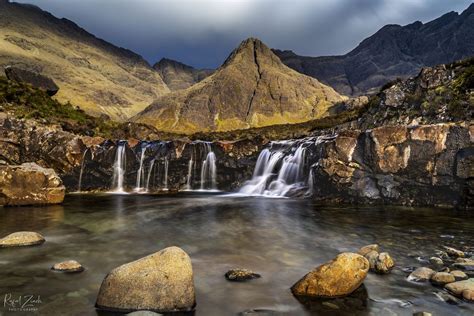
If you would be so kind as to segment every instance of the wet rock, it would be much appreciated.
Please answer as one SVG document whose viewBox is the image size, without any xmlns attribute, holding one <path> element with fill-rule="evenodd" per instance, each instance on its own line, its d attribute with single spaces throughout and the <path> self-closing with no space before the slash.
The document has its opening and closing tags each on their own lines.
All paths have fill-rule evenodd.
<svg viewBox="0 0 474 316">
<path fill-rule="evenodd" d="M 393 260 L 389 254 L 385 252 L 383 252 L 378 255 L 376 259 L 374 268 L 374 272 L 381 274 L 385 274 L 389 273 L 394 266 L 395 264 Z"/>
<path fill-rule="evenodd" d="M 454 282 L 449 284 L 445 285 L 445 289 L 446 289 L 453 294 L 459 297 L 462 297 L 462 293 L 466 290 L 474 290 L 474 278 L 472 278 L 467 280 Z"/>
<path fill-rule="evenodd" d="M 8 79 L 17 82 L 30 84 L 34 87 L 42 90 L 46 92 L 51 96 L 55 95 L 58 92 L 59 88 L 52 79 L 43 75 L 28 70 L 22 69 L 15 67 L 9 66 L 5 68 L 5 73 Z"/>
<path fill-rule="evenodd" d="M 462 294 L 463 299 L 467 300 L 468 301 L 474 301 L 474 289 L 467 289 L 463 291 Z"/>
<path fill-rule="evenodd" d="M 375 268 L 378 256 L 379 256 L 379 253 L 376 251 L 371 251 L 364 255 L 364 257 L 368 260 L 370 269 L 372 272 Z"/>
<path fill-rule="evenodd" d="M 458 258 L 461 257 L 465 257 L 465 256 L 464 252 L 451 247 L 444 246 L 444 248 L 449 256 L 452 257 Z"/>
<path fill-rule="evenodd" d="M 132 316 L 160 316 L 164 314 L 161 314 L 150 311 L 137 311 L 130 313 L 129 313 L 125 315 Z"/>
<path fill-rule="evenodd" d="M 232 281 L 244 281 L 262 277 L 261 276 L 261 275 L 250 270 L 246 269 L 236 268 L 238 269 L 232 269 L 227 272 L 226 271 L 225 277 L 227 280 Z"/>
<path fill-rule="evenodd" d="M 432 314 L 428 312 L 417 312 L 413 313 L 413 316 L 432 316 Z"/>
<path fill-rule="evenodd" d="M 314 269 L 293 285 L 291 288 L 292 293 L 296 296 L 321 297 L 339 297 L 348 295 L 355 291 L 362 283 L 367 275 L 369 268 L 369 264 L 368 260 L 359 254 L 351 253 L 342 253 L 332 260 Z"/>
<path fill-rule="evenodd" d="M 84 267 L 78 262 L 75 260 L 69 260 L 54 264 L 52 268 L 51 269 L 55 271 L 72 273 L 73 272 L 80 272 L 84 271 Z"/>
<path fill-rule="evenodd" d="M 49 169 L 43 168 L 34 163 L 25 163 L 21 165 L 12 165 L 0 166 L 0 205 L 9 206 L 57 204 L 63 202 L 65 194 L 65 189 L 60 178 L 53 169 Z"/>
<path fill-rule="evenodd" d="M 379 245 L 377 244 L 370 244 L 372 245 L 367 245 L 359 249 L 358 254 L 363 255 L 361 256 L 366 256 L 369 252 L 374 251 L 378 253 L 379 251 Z"/>
<path fill-rule="evenodd" d="M 432 283 L 436 285 L 443 286 L 446 284 L 450 283 L 455 282 L 455 277 L 451 274 L 447 272 L 435 272 L 437 273 L 433 274 L 430 280 L 431 282 Z"/>
<path fill-rule="evenodd" d="M 442 267 L 444 264 L 443 260 L 441 258 L 437 257 L 431 257 L 429 260 L 430 264 L 431 264 L 436 267 Z"/>
<path fill-rule="evenodd" d="M 45 241 L 44 237 L 40 234 L 35 232 L 30 232 L 25 231 L 21 232 L 16 232 L 6 236 L 0 240 L 0 248 L 14 247 L 29 246 L 39 245 L 44 243 Z"/>
<path fill-rule="evenodd" d="M 191 261 L 188 255 L 181 249 L 177 247 L 169 247 L 148 256 L 116 268 L 109 273 L 103 281 L 97 298 L 96 307 L 107 310 L 122 311 L 152 310 L 159 312 L 179 312 L 192 311 L 195 306 L 195 293 Z"/>
<path fill-rule="evenodd" d="M 454 276 L 456 281 L 468 280 L 468 276 L 463 272 L 459 270 L 454 270 L 449 273 Z"/>
<path fill-rule="evenodd" d="M 435 273 L 435 271 L 429 268 L 423 267 L 419 267 L 421 268 L 418 268 L 414 271 L 408 276 L 408 280 L 412 281 L 421 282 L 427 281 L 431 279 L 431 278 Z"/>
<path fill-rule="evenodd" d="M 434 293 L 440 300 L 444 302 L 452 305 L 456 305 L 460 304 L 460 300 L 455 297 L 452 295 L 446 292 L 442 292 L 440 291 L 438 292 L 434 292 Z"/>
<path fill-rule="evenodd" d="M 462 258 L 458 258 L 452 265 L 453 268 L 462 270 L 467 271 L 474 271 L 474 260 L 470 259 Z"/>
</svg>

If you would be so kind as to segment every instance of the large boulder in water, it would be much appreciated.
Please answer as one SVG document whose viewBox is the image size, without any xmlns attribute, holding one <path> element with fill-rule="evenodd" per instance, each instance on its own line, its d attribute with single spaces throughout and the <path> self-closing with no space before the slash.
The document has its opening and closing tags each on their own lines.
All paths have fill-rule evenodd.
<svg viewBox="0 0 474 316">
<path fill-rule="evenodd" d="M 347 296 L 356 290 L 363 282 L 369 270 L 369 263 L 367 259 L 360 255 L 355 253 L 341 253 L 334 259 L 314 269 L 293 285 L 291 289 L 292 293 L 296 296 L 329 298 Z"/>
<path fill-rule="evenodd" d="M 16 247 L 31 246 L 40 245 L 44 243 L 45 241 L 44 237 L 40 234 L 35 232 L 21 231 L 23 232 L 16 232 L 6 236 L 0 239 L 0 248 Z"/>
<path fill-rule="evenodd" d="M 5 73 L 8 79 L 13 81 L 30 84 L 34 87 L 47 92 L 51 96 L 55 95 L 58 92 L 59 88 L 54 81 L 50 78 L 40 74 L 28 70 L 17 68 L 18 67 L 6 66 L 5 69 Z"/>
<path fill-rule="evenodd" d="M 169 247 L 148 256 L 116 268 L 109 273 L 103 281 L 97 298 L 96 307 L 107 310 L 127 312 L 141 310 L 149 310 L 159 312 L 179 312 L 192 311 L 195 306 L 195 294 L 192 267 L 190 257 L 181 249 L 177 247 Z"/>
<path fill-rule="evenodd" d="M 13 165 L 0 166 L 0 206 L 42 205 L 63 203 L 65 194 L 65 188 L 61 180 L 54 170 L 43 168 L 34 163 L 23 163 L 25 164 L 12 166 Z"/>
</svg>

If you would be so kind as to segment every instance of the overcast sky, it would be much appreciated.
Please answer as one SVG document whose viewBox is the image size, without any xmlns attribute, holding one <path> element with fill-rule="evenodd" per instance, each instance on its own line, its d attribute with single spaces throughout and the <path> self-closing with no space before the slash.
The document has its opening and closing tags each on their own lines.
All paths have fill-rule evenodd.
<svg viewBox="0 0 474 316">
<path fill-rule="evenodd" d="M 456 0 L 203 0 L 21 0 L 16 1 L 35 4 L 59 17 L 66 17 L 95 35 L 115 44 L 132 50 L 142 55 L 152 64 L 164 56 L 198 67 L 218 67 L 231 51 L 244 39 L 251 36 L 259 38 L 272 48 L 290 49 L 301 55 L 314 56 L 344 54 L 352 49 L 365 38 L 375 32 L 385 24 L 408 24 L 417 20 L 426 22 L 450 11 L 462 12 L 472 1 Z"/>
</svg>

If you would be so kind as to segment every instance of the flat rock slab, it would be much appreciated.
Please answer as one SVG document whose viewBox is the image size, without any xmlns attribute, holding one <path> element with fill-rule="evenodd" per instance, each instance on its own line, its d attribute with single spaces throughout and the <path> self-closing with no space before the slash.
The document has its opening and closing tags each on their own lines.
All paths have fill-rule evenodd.
<svg viewBox="0 0 474 316">
<path fill-rule="evenodd" d="M 195 293 L 191 260 L 184 250 L 177 247 L 170 247 L 145 257 L 118 267 L 111 271 L 102 282 L 97 299 L 96 307 L 104 310 L 126 312 L 147 310 L 160 313 L 173 312 L 188 312 L 194 310 L 195 304 Z"/>
<path fill-rule="evenodd" d="M 250 270 L 246 269 L 236 268 L 238 269 L 233 269 L 228 271 L 225 275 L 225 278 L 230 281 L 245 281 L 253 279 L 259 278 L 262 276 L 261 275 Z"/>
<path fill-rule="evenodd" d="M 430 280 L 432 276 L 436 273 L 435 271 L 429 268 L 424 267 L 420 267 L 415 270 L 408 276 L 408 280 L 410 281 L 423 282 Z"/>
<path fill-rule="evenodd" d="M 21 232 L 16 232 L 6 236 L 0 240 L 0 248 L 15 247 L 31 246 L 40 245 L 45 242 L 45 239 L 40 233 L 23 231 Z"/>
<path fill-rule="evenodd" d="M 74 260 L 67 260 L 67 261 L 56 263 L 51 269 L 55 271 L 71 273 L 80 272 L 84 271 L 84 267 L 78 262 Z"/>
<path fill-rule="evenodd" d="M 464 291 L 465 291 L 469 290 L 474 291 L 474 278 L 472 278 L 467 280 L 454 282 L 449 284 L 445 285 L 445 289 L 446 289 L 453 294 L 459 297 L 462 297 Z"/>
</svg>

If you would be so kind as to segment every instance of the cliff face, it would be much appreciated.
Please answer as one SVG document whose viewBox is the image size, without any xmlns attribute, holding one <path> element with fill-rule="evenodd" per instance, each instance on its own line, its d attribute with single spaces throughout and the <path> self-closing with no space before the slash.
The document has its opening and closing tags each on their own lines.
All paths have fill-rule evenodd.
<svg viewBox="0 0 474 316">
<path fill-rule="evenodd" d="M 95 37 L 69 20 L 57 18 L 34 6 L 0 1 L 0 67 L 10 65 L 39 72 L 52 78 L 60 88 L 56 98 L 63 103 L 68 101 L 94 115 L 106 114 L 116 120 L 125 120 L 149 105 L 153 100 L 169 91 L 159 74 L 140 56 L 128 50 L 113 45 Z"/>
<path fill-rule="evenodd" d="M 425 24 L 417 22 L 405 26 L 395 25 L 386 25 L 376 33 L 363 41 L 354 50 L 343 56 L 311 57 L 299 56 L 290 51 L 273 50 L 286 65 L 300 72 L 318 79 L 322 82 L 331 86 L 340 93 L 346 95 L 359 95 L 377 92 L 382 85 L 399 77 L 405 78 L 416 74 L 422 67 L 448 63 L 474 55 L 474 3 L 461 14 L 451 12 Z"/>
<path fill-rule="evenodd" d="M 191 133 L 201 131 L 223 131 L 285 123 L 294 123 L 306 121 L 327 115 L 328 108 L 334 103 L 345 99 L 329 87 L 322 84 L 314 79 L 298 73 L 285 66 L 271 50 L 260 41 L 256 39 L 248 39 L 241 44 L 215 73 L 187 89 L 174 92 L 160 98 L 143 111 L 133 118 L 134 121 L 149 124 L 160 130 L 184 133 Z"/>
<path fill-rule="evenodd" d="M 197 69 L 174 60 L 163 58 L 157 63 L 152 67 L 159 73 L 163 80 L 171 91 L 185 89 L 202 80 L 212 74 L 215 71 L 211 69 Z"/>
</svg>

